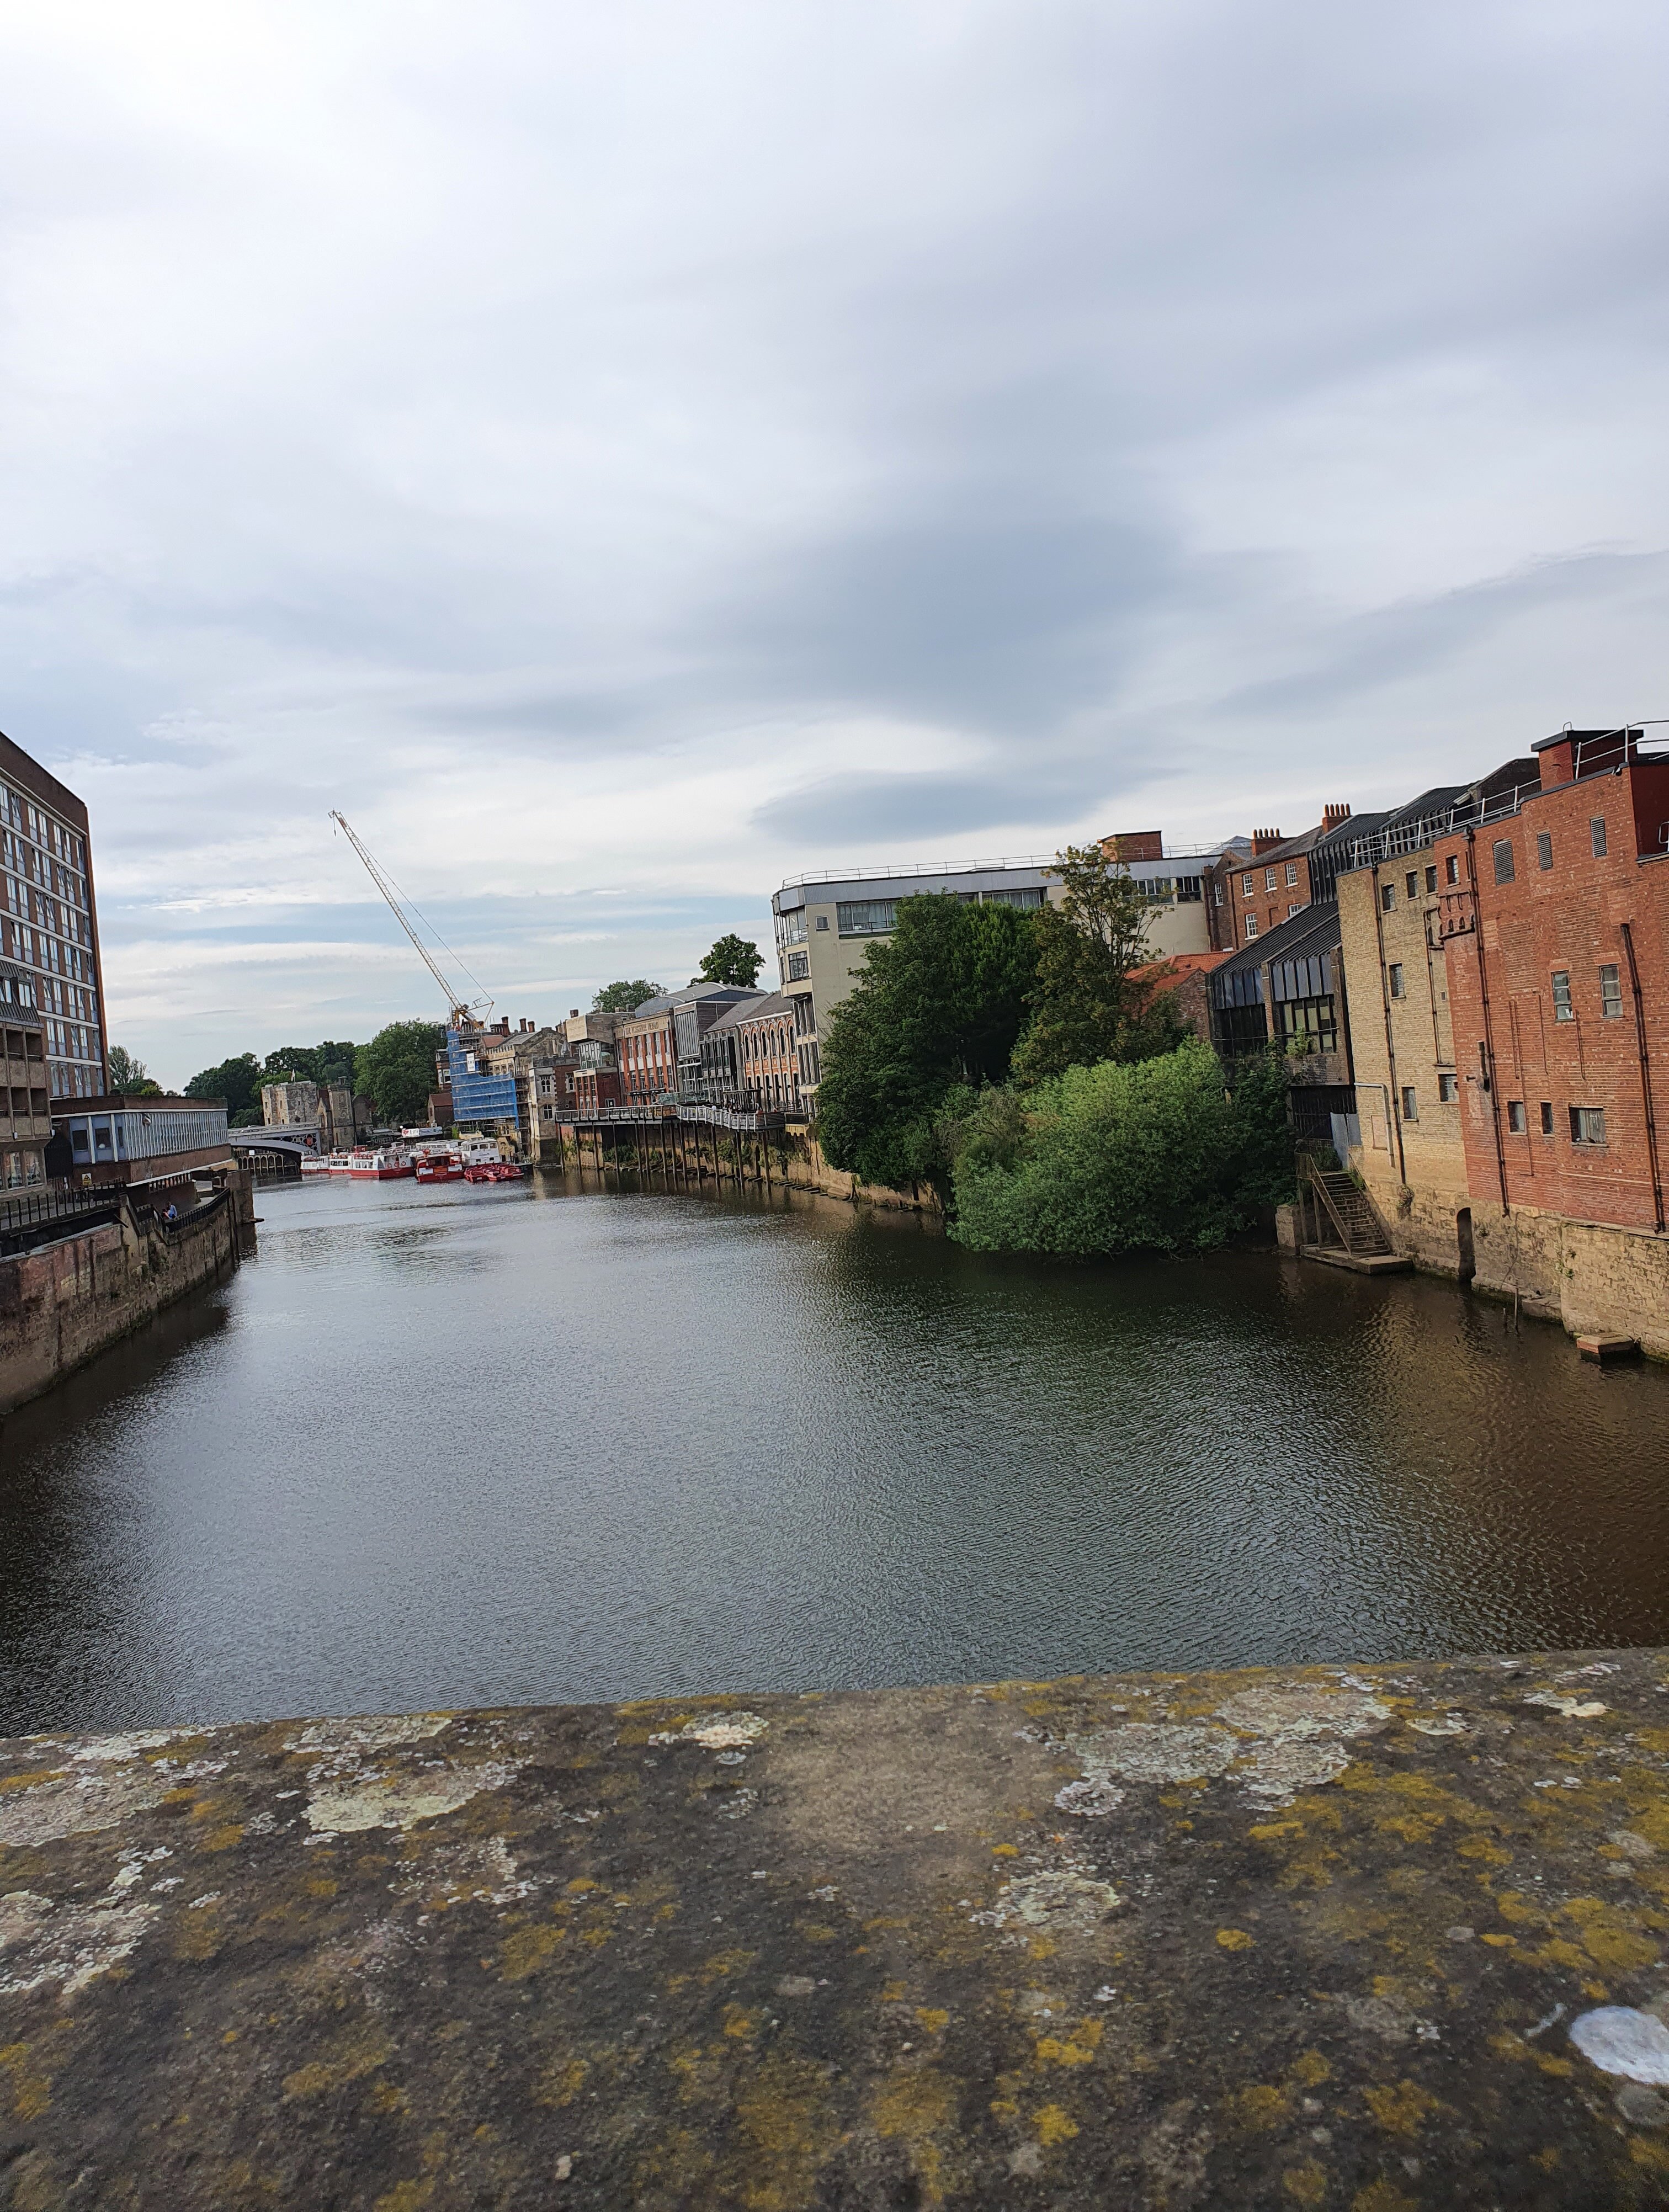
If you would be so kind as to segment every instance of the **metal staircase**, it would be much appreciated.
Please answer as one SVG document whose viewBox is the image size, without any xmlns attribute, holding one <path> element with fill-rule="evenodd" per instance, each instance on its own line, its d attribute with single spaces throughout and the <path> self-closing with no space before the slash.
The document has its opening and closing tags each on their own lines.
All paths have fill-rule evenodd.
<svg viewBox="0 0 1669 2212">
<path fill-rule="evenodd" d="M 1348 1172 L 1323 1170 L 1308 1158 L 1302 1158 L 1299 1192 L 1300 1255 L 1368 1273 L 1406 1269 L 1411 1262 L 1396 1253 L 1384 1224 L 1368 1194 Z"/>
</svg>

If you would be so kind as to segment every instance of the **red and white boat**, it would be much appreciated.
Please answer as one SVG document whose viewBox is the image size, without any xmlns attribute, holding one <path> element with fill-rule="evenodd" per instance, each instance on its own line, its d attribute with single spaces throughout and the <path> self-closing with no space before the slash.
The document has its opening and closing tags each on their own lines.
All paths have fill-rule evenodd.
<svg viewBox="0 0 1669 2212">
<path fill-rule="evenodd" d="M 459 1143 L 460 1171 L 464 1179 L 473 1183 L 521 1181 L 523 1171 L 519 1164 L 502 1158 L 496 1139 L 478 1135 L 464 1137 Z"/>
<path fill-rule="evenodd" d="M 463 1162 L 456 1147 L 448 1143 L 423 1143 L 417 1146 L 413 1155 L 414 1180 L 423 1184 L 443 1182 L 463 1179 L 464 1172 Z"/>
<path fill-rule="evenodd" d="M 382 1181 L 412 1177 L 415 1165 L 410 1155 L 394 1149 L 371 1149 L 358 1147 L 349 1155 L 346 1171 L 350 1179 Z"/>
</svg>

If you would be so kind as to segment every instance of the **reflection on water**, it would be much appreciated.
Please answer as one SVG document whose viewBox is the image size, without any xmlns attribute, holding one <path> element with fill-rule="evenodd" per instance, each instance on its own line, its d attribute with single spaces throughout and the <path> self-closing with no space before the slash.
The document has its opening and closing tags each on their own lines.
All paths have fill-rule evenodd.
<svg viewBox="0 0 1669 2212">
<path fill-rule="evenodd" d="M 259 1260 L 0 1429 L 0 1730 L 754 1688 L 1669 1641 L 1668 1373 L 1585 1367 L 1563 1334 L 1423 1279 L 1368 1280 L 1257 1255 L 1074 1269 L 968 1255 L 919 1224 L 834 1207 L 584 1191 L 550 1177 L 531 1189 L 334 1185 L 265 1191 Z"/>
</svg>

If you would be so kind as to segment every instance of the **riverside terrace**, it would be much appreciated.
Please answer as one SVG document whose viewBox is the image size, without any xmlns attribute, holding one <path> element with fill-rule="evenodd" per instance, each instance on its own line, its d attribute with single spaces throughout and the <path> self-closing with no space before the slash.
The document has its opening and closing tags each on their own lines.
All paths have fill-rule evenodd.
<svg viewBox="0 0 1669 2212">
<path fill-rule="evenodd" d="M 1640 1651 L 1399 1667 L 1327 1668 L 248 1725 L 0 1744 L 0 2177 L 13 2207 L 1307 2207 L 1662 2205 L 1669 2197 L 1669 1653 Z"/>
</svg>

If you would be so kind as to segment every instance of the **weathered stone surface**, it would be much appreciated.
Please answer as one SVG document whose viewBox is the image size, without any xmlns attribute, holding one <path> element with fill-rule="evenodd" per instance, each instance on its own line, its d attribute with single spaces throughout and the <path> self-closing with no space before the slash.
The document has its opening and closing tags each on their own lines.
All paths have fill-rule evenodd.
<svg viewBox="0 0 1669 2212">
<path fill-rule="evenodd" d="M 0 1744 L 0 2202 L 13 2207 L 1181 2207 L 1653 2206 L 1669 2198 L 1669 1656 L 1634 1653 L 1426 1666 L 1300 1669 L 246 1726 Z"/>
</svg>

